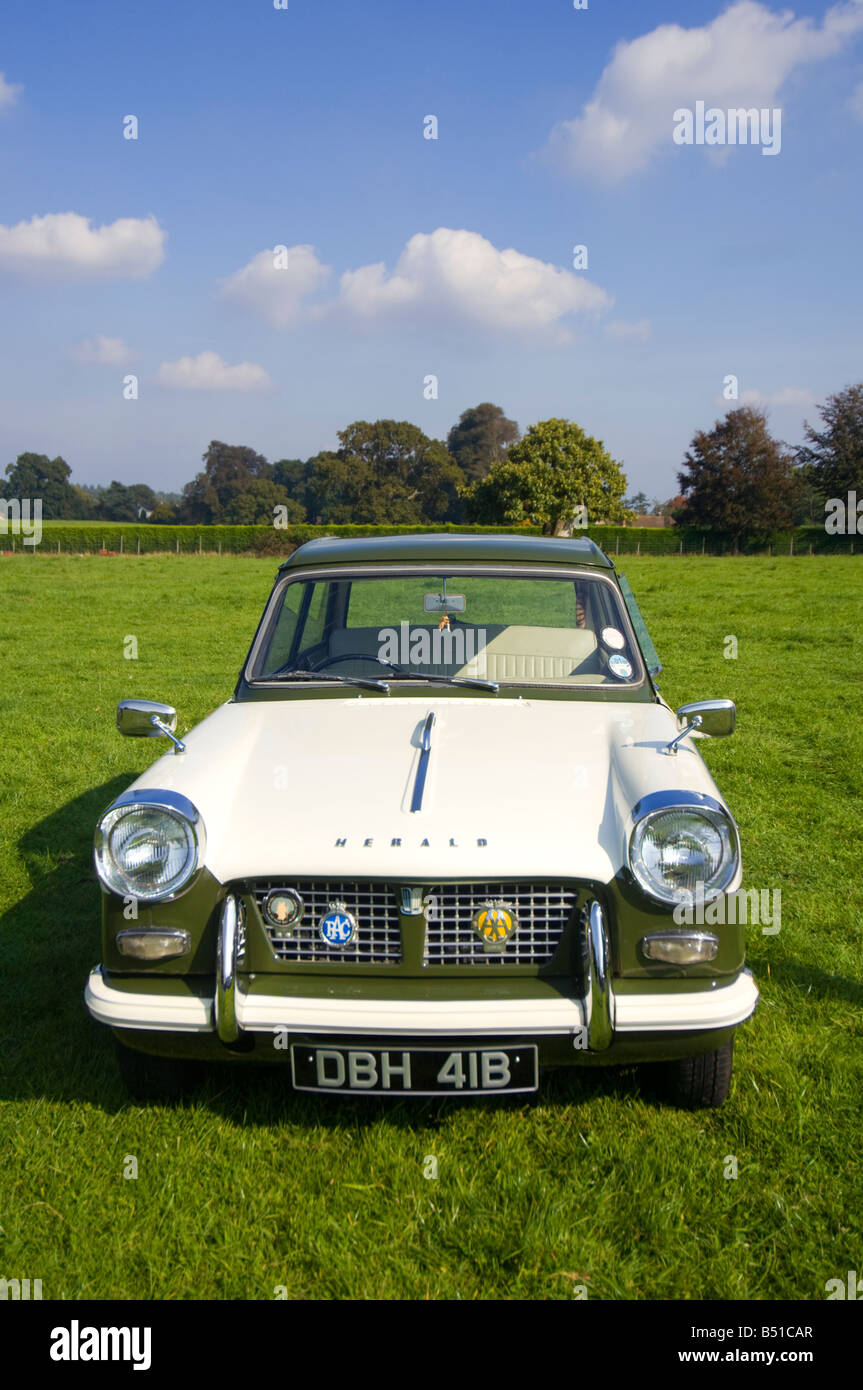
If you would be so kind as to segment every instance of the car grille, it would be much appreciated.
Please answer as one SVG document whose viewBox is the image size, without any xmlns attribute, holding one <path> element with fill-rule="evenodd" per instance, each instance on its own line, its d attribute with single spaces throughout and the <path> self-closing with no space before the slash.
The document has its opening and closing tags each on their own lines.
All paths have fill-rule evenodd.
<svg viewBox="0 0 863 1390">
<path fill-rule="evenodd" d="M 304 881 L 258 880 L 254 882 L 253 894 L 273 950 L 278 960 L 286 962 L 310 963 L 399 964 L 402 955 L 398 897 L 390 884 L 331 881 Z M 271 925 L 264 916 L 264 903 L 269 891 L 294 888 L 303 899 L 304 909 L 302 920 L 287 934 L 283 928 Z M 318 923 L 336 902 L 342 905 L 357 920 L 358 928 L 354 941 L 342 949 L 335 949 L 324 942 L 318 933 Z"/>
<path fill-rule="evenodd" d="M 511 965 L 540 966 L 552 959 L 575 909 L 578 895 L 574 887 L 556 883 L 454 883 L 422 888 L 426 919 L 423 965 L 429 966 Z M 363 883 L 334 880 L 302 880 L 258 879 L 250 887 L 275 957 L 284 963 L 395 965 L 401 963 L 400 888 L 384 881 Z M 473 916 L 489 902 L 499 902 L 514 913 L 519 927 L 501 951 L 488 951 L 474 931 Z M 263 905 L 270 891 L 293 889 L 304 899 L 303 919 L 289 931 L 266 921 Z M 358 928 L 354 942 L 342 948 L 329 947 L 319 935 L 319 920 L 337 903 L 354 916 Z"/>
<path fill-rule="evenodd" d="M 426 895 L 428 924 L 425 943 L 424 962 L 429 965 L 541 965 L 552 958 L 575 908 L 577 892 L 560 884 L 502 883 L 447 884 L 431 888 Z M 474 931 L 473 916 L 483 905 L 496 900 L 513 912 L 519 927 L 502 951 L 487 951 Z"/>
</svg>

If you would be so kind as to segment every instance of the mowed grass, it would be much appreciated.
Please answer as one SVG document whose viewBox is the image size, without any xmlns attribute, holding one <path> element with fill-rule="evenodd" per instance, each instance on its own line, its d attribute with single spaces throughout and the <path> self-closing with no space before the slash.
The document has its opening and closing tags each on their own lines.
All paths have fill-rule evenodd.
<svg viewBox="0 0 863 1390">
<path fill-rule="evenodd" d="M 859 558 L 736 559 L 648 558 L 623 560 L 665 666 L 660 685 L 669 702 L 728 695 L 738 701 L 739 732 L 731 739 L 701 747 L 742 828 L 746 886 L 782 890 L 782 928 L 776 937 L 749 930 L 749 958 L 763 995 L 758 1013 L 738 1036 L 733 1096 L 719 1112 L 677 1112 L 641 1092 L 637 1072 L 551 1073 L 530 1101 L 393 1103 L 294 1096 L 282 1074 L 213 1072 L 201 1094 L 177 1107 L 129 1103 L 115 1072 L 108 1034 L 88 1019 L 81 996 L 88 969 L 99 958 L 98 895 L 89 860 L 93 823 L 110 799 L 163 749 L 160 744 L 120 739 L 114 729 L 114 703 L 130 694 L 172 701 L 187 728 L 229 696 L 275 572 L 273 561 L 207 557 L 82 558 L 31 555 L 0 559 L 0 708 L 3 731 L 0 896 L 0 1277 L 42 1278 L 44 1298 L 264 1298 L 283 1285 L 290 1298 L 572 1298 L 576 1284 L 602 1299 L 823 1299 L 826 1280 L 863 1267 L 860 1213 L 863 961 L 863 895 L 860 885 L 863 814 L 863 565 Z M 724 658 L 728 636 L 738 639 L 737 660 Z M 137 661 L 123 658 L 130 636 L 138 641 Z"/>
</svg>

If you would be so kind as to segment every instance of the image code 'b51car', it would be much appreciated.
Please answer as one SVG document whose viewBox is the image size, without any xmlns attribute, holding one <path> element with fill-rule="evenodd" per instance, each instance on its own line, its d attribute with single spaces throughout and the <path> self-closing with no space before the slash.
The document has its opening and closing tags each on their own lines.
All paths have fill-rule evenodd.
<svg viewBox="0 0 863 1390">
<path fill-rule="evenodd" d="M 659 663 L 626 580 L 592 541 L 508 536 L 420 535 L 310 541 L 281 566 L 233 697 L 181 740 L 170 705 L 124 699 L 116 712 L 121 733 L 170 739 L 172 747 L 105 811 L 96 830 L 95 862 L 103 893 L 103 961 L 90 975 L 85 998 L 91 1014 L 114 1031 L 121 1068 L 130 1090 L 143 1095 L 177 1087 L 199 1060 L 288 1065 L 296 1089 L 348 1095 L 495 1095 L 536 1091 L 542 1067 L 651 1063 L 668 1096 L 683 1105 L 718 1105 L 729 1093 L 734 1032 L 754 1011 L 759 994 L 744 964 L 743 928 L 732 911 L 710 914 L 726 925 L 687 927 L 674 909 L 736 893 L 742 879 L 737 826 L 698 752 L 693 737 L 732 733 L 736 709 L 728 700 L 707 700 L 671 711 L 653 682 Z"/>
</svg>

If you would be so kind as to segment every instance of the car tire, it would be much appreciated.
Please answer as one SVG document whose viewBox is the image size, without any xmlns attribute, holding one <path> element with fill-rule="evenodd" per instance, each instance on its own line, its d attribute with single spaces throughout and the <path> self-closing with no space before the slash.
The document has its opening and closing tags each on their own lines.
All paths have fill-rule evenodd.
<svg viewBox="0 0 863 1390">
<path fill-rule="evenodd" d="M 694 1109 L 718 1107 L 728 1098 L 732 1076 L 734 1042 L 733 1038 L 717 1050 L 665 1063 L 661 1067 L 661 1090 L 667 1100 L 678 1107 Z"/>
<path fill-rule="evenodd" d="M 120 1074 L 125 1087 L 133 1099 L 144 1101 L 170 1101 L 177 1100 L 194 1088 L 201 1075 L 195 1064 L 187 1061 L 161 1057 L 133 1050 L 125 1046 L 115 1038 L 114 1043 L 115 1056 Z"/>
</svg>

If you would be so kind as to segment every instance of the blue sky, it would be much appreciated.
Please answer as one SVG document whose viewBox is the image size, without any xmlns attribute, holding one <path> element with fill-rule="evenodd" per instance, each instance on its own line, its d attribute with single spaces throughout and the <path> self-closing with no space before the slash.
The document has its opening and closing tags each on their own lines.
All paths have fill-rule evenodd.
<svg viewBox="0 0 863 1390">
<path fill-rule="evenodd" d="M 76 482 L 139 481 L 174 491 L 192 476 L 210 438 L 251 445 L 270 458 L 306 456 L 336 444 L 336 431 L 355 418 L 406 417 L 441 438 L 466 407 L 490 398 L 524 427 L 551 414 L 575 419 L 623 461 L 632 489 L 667 498 L 691 435 L 730 407 L 722 395 L 725 376 L 737 375 L 741 400 L 767 406 L 773 432 L 793 444 L 825 395 L 863 377 L 861 292 L 863 92 L 863 0 L 828 5 L 592 0 L 580 11 L 568 0 L 292 1 L 281 11 L 269 0 L 148 0 L 147 4 L 5 0 L 0 35 L 0 470 L 25 448 L 66 457 Z M 781 150 L 675 145 L 673 113 L 701 101 L 720 110 L 742 106 L 782 110 Z M 573 269 L 573 246 L 588 246 L 588 269 Z M 123 139 L 125 116 L 138 117 L 138 139 Z M 138 399 L 123 399 L 127 375 L 138 377 Z M 437 140 L 423 138 L 426 116 L 437 116 Z M 436 375 L 438 399 L 425 399 L 424 379 Z"/>
</svg>

